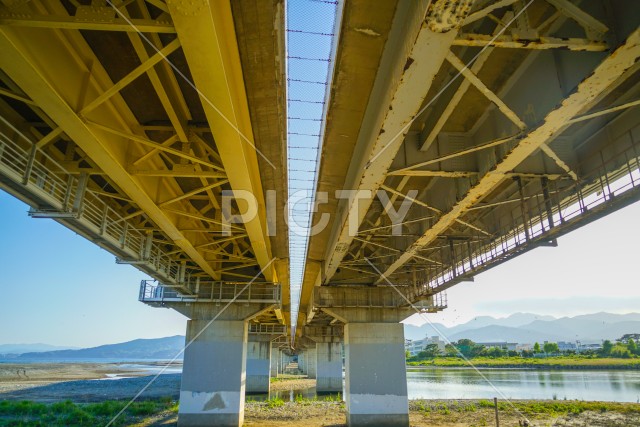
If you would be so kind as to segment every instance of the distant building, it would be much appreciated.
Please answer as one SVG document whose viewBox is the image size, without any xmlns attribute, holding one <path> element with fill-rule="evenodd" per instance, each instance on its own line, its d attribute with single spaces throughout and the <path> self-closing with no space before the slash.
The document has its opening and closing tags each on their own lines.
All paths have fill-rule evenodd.
<svg viewBox="0 0 640 427">
<path fill-rule="evenodd" d="M 436 344 L 441 352 L 443 352 L 445 348 L 445 342 L 441 340 L 439 336 L 433 336 L 431 337 L 426 337 L 420 340 L 405 340 L 405 350 L 409 351 L 411 356 L 415 356 L 426 348 L 429 344 Z"/>
<path fill-rule="evenodd" d="M 557 343 L 558 347 L 561 352 L 568 351 L 577 351 L 578 348 L 576 343 L 560 341 Z"/>
<path fill-rule="evenodd" d="M 600 343 L 592 343 L 588 344 L 584 343 L 582 343 L 577 346 L 577 351 L 580 352 L 586 351 L 590 350 L 595 351 L 602 349 L 602 344 Z"/>
<path fill-rule="evenodd" d="M 533 344 L 526 343 L 524 344 L 517 344 L 515 350 L 519 352 L 526 351 L 532 351 L 533 349 Z"/>
<path fill-rule="evenodd" d="M 502 342 L 479 342 L 481 343 L 476 343 L 483 346 L 487 348 L 500 348 L 505 350 L 514 351 L 517 349 L 518 343 Z"/>
</svg>

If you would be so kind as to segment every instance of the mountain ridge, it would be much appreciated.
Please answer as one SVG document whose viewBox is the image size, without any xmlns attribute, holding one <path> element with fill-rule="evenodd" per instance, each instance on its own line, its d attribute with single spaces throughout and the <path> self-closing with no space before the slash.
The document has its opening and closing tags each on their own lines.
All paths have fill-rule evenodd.
<svg viewBox="0 0 640 427">
<path fill-rule="evenodd" d="M 62 350 L 43 352 L 33 352 L 20 354 L 17 359 L 39 360 L 48 359 L 98 359 L 102 358 L 109 359 L 172 359 L 178 355 L 184 346 L 185 338 L 182 334 L 168 337 L 147 339 L 137 339 L 121 343 L 103 345 L 89 348 L 72 350 Z"/>
<path fill-rule="evenodd" d="M 428 324 L 419 327 L 405 323 L 405 339 L 421 339 L 427 336 L 436 336 L 442 334 L 452 341 L 465 338 L 478 342 L 504 341 L 522 343 L 528 343 L 548 341 L 561 341 L 574 342 L 578 340 L 586 343 L 599 342 L 606 339 L 614 340 L 626 333 L 640 333 L 640 313 L 618 314 L 602 312 L 570 317 L 566 316 L 558 318 L 530 313 L 518 313 L 502 318 L 494 318 L 490 316 L 481 316 L 463 324 L 449 327 L 433 322 L 435 328 Z"/>
</svg>

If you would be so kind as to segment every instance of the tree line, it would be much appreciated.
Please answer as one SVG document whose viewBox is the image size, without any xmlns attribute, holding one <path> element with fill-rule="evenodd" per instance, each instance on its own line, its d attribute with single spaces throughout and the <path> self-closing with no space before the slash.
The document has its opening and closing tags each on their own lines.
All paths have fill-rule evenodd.
<svg viewBox="0 0 640 427">
<path fill-rule="evenodd" d="M 557 343 L 553 342 L 546 342 L 541 346 L 537 341 L 534 345 L 532 350 L 525 350 L 517 351 L 499 347 L 489 347 L 476 343 L 469 339 L 461 339 L 454 343 L 446 344 L 442 351 L 437 344 L 428 344 L 424 349 L 413 357 L 407 349 L 406 355 L 407 361 L 419 361 L 441 357 L 462 357 L 466 358 L 485 357 L 493 358 L 504 357 L 531 357 L 572 355 L 576 354 L 576 350 L 569 350 L 561 351 Z M 640 334 L 626 334 L 614 342 L 605 339 L 601 348 L 596 350 L 589 349 L 580 351 L 581 355 L 596 357 L 631 358 L 640 357 L 639 345 L 640 341 Z"/>
</svg>

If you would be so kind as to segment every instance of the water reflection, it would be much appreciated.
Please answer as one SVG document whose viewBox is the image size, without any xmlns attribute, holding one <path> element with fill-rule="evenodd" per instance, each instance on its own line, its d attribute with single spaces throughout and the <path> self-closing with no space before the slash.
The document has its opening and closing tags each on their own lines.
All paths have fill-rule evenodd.
<svg viewBox="0 0 640 427">
<path fill-rule="evenodd" d="M 409 368 L 407 372 L 408 399 L 490 399 L 496 396 L 517 399 L 560 399 L 594 401 L 640 402 L 640 371 L 577 370 L 559 371 L 545 371 L 525 369 L 482 369 L 481 374 L 470 368 Z M 311 388 L 275 391 L 270 394 L 255 394 L 247 396 L 247 400 L 262 401 L 272 398 L 278 398 L 288 401 L 295 401 L 296 397 L 310 399 L 316 398 L 315 388 Z M 338 395 L 319 395 L 318 399 L 335 399 Z"/>
<path fill-rule="evenodd" d="M 442 369 L 428 368 L 424 369 L 409 369 L 407 373 L 409 399 L 425 398 L 430 399 L 493 398 L 498 392 L 484 379 L 483 374 L 505 397 L 517 399 L 566 399 L 636 402 L 640 399 L 640 371 L 548 371 L 501 369 L 482 369 L 482 375 L 470 368 Z"/>
</svg>

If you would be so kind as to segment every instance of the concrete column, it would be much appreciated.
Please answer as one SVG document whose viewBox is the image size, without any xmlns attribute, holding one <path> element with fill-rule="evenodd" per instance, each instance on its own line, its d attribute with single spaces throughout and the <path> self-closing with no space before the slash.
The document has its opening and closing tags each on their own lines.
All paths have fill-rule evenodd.
<svg viewBox="0 0 640 427">
<path fill-rule="evenodd" d="M 208 320 L 189 320 L 187 324 L 186 342 L 194 340 L 185 350 L 180 396 L 178 423 L 179 427 L 204 426 L 214 425 L 236 427 L 242 425 L 244 416 L 245 375 L 247 335 L 247 325 L 245 321 L 232 321 L 218 320 L 207 326 Z"/>
<path fill-rule="evenodd" d="M 246 393 L 269 393 L 270 379 L 270 367 L 271 345 L 270 341 L 262 340 L 257 341 L 250 340 L 247 344 L 246 380 Z"/>
<path fill-rule="evenodd" d="M 280 350 L 277 348 L 272 348 L 271 350 L 270 363 L 270 376 L 275 378 L 276 377 L 277 377 L 280 372 L 279 367 L 280 354 Z"/>
<path fill-rule="evenodd" d="M 315 379 L 317 371 L 316 364 L 316 350 L 315 346 L 310 346 L 306 351 L 306 360 L 307 376 L 311 379 Z"/>
<path fill-rule="evenodd" d="M 343 373 L 342 344 L 339 342 L 320 342 L 316 344 L 317 370 L 316 392 L 321 393 L 333 393 L 342 392 L 343 388 L 343 384 L 342 371 Z"/>
<path fill-rule="evenodd" d="M 344 328 L 345 350 L 345 396 L 348 426 L 352 427 L 357 426 L 409 426 L 408 405 L 405 358 L 403 325 L 398 323 L 347 323 Z"/>
<path fill-rule="evenodd" d="M 307 365 L 306 355 L 306 351 L 298 354 L 298 367 L 299 371 L 303 374 L 307 374 L 307 370 L 306 363 Z"/>
</svg>

